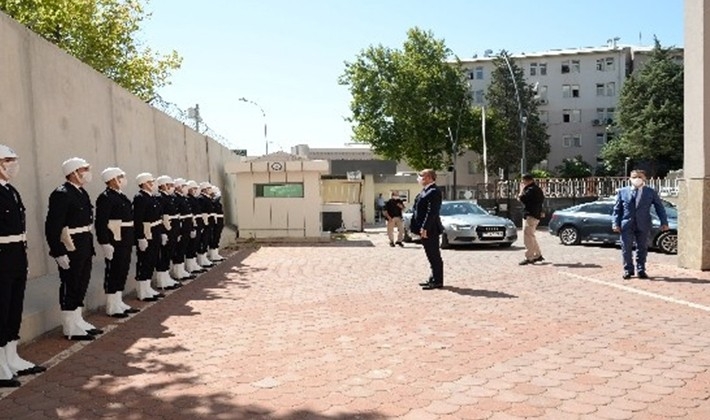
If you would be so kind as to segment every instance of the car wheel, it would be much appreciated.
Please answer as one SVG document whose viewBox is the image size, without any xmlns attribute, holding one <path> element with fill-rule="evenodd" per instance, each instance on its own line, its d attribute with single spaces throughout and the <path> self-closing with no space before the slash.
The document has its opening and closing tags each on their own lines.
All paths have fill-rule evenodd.
<svg viewBox="0 0 710 420">
<path fill-rule="evenodd" d="M 508 243 L 503 243 L 499 245 L 502 248 L 510 248 L 512 246 L 512 242 Z"/>
<path fill-rule="evenodd" d="M 572 245 L 577 245 L 582 241 L 579 234 L 579 230 L 573 226 L 565 226 L 559 231 L 558 235 L 562 244 L 567 246 Z"/>
<path fill-rule="evenodd" d="M 657 239 L 656 242 L 657 247 L 663 252 L 669 254 L 677 254 L 677 232 L 666 231 L 660 234 Z"/>
<path fill-rule="evenodd" d="M 440 248 L 443 249 L 449 249 L 451 246 L 448 239 L 448 235 L 446 233 L 442 233 L 441 235 L 440 244 Z"/>
</svg>

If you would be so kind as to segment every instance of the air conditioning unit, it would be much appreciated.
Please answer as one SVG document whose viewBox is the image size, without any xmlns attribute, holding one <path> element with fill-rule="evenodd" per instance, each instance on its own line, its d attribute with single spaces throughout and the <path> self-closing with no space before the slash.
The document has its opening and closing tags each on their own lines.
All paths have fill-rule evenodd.
<svg viewBox="0 0 710 420">
<path fill-rule="evenodd" d="M 539 103 L 542 105 L 547 105 L 549 103 L 548 99 L 543 98 L 539 100 Z"/>
<path fill-rule="evenodd" d="M 598 126 L 602 125 L 602 121 L 599 120 L 599 119 L 595 119 L 592 121 L 592 125 L 594 126 Z"/>
</svg>

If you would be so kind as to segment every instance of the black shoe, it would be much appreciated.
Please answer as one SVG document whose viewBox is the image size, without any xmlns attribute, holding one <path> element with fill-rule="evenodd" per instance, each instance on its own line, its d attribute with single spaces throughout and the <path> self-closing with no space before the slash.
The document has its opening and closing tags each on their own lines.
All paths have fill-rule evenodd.
<svg viewBox="0 0 710 420">
<path fill-rule="evenodd" d="M 403 242 L 399 241 L 400 242 L 396 242 L 396 246 L 397 245 L 401 247 L 405 247 L 404 246 Z"/>
<path fill-rule="evenodd" d="M 649 277 L 645 271 L 639 271 L 637 276 L 638 276 L 639 279 L 649 279 Z"/>
<path fill-rule="evenodd" d="M 44 372 L 48 369 L 45 366 L 35 365 L 30 368 L 18 371 L 16 376 L 23 376 L 37 374 Z"/>
<path fill-rule="evenodd" d="M 130 308 L 124 311 L 124 313 L 129 314 L 134 314 L 140 312 L 140 310 L 135 308 L 131 308 L 133 307 Z"/>
<path fill-rule="evenodd" d="M 161 288 L 161 290 L 174 290 L 178 289 L 183 286 L 182 283 L 175 283 L 177 284 L 173 284 L 173 285 Z"/>
<path fill-rule="evenodd" d="M 633 273 L 627 272 L 625 271 L 622 276 L 623 279 L 627 280 L 631 278 L 632 274 Z"/>
<path fill-rule="evenodd" d="M 166 297 L 166 295 L 162 293 L 158 293 L 155 295 L 153 295 L 153 297 L 158 298 L 158 299 Z"/>
<path fill-rule="evenodd" d="M 390 247 L 395 247 L 395 246 L 394 242 L 391 242 L 389 243 Z"/>
<path fill-rule="evenodd" d="M 426 284 L 422 288 L 422 290 L 430 290 L 439 289 L 443 288 L 443 283 L 432 283 L 434 282 Z"/>
<path fill-rule="evenodd" d="M 534 261 L 532 262 L 540 262 L 545 261 L 544 257 L 541 255 L 536 258 L 532 260 Z"/>
<path fill-rule="evenodd" d="M 71 341 L 91 341 L 95 339 L 95 337 L 94 336 L 87 333 L 88 334 L 82 335 L 66 336 L 64 337 Z"/>
<path fill-rule="evenodd" d="M 149 297 L 142 299 L 137 299 L 143 302 L 155 302 L 159 299 L 156 297 Z"/>
<path fill-rule="evenodd" d="M 21 382 L 15 379 L 2 379 L 4 380 L 0 380 L 0 388 L 16 388 L 21 386 Z"/>
<path fill-rule="evenodd" d="M 519 262 L 519 265 L 526 265 L 533 264 L 534 262 L 534 260 L 532 260 L 524 259 L 523 261 Z"/>
<path fill-rule="evenodd" d="M 94 328 L 86 331 L 89 335 L 99 335 L 104 333 L 104 331 L 100 329 L 96 328 Z"/>
<path fill-rule="evenodd" d="M 421 286 L 425 286 L 432 283 L 433 282 L 433 278 L 430 277 L 427 281 L 419 283 L 418 285 Z"/>
<path fill-rule="evenodd" d="M 126 312 L 123 312 L 119 313 L 109 314 L 110 317 L 115 318 L 126 318 L 129 316 Z"/>
</svg>

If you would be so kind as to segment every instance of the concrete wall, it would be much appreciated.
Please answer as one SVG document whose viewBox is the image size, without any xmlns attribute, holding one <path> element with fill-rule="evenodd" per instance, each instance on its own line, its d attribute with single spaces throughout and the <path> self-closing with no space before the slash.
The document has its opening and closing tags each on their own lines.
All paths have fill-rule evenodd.
<svg viewBox="0 0 710 420">
<path fill-rule="evenodd" d="M 67 158 L 78 156 L 91 162 L 95 180 L 86 187 L 93 201 L 104 188 L 99 175 L 105 167 L 118 165 L 128 173 L 129 185 L 126 192 L 130 197 L 138 191 L 134 181 L 136 173 L 147 171 L 156 175 L 165 174 L 203 181 L 208 180 L 222 189 L 225 197 L 229 195 L 231 184 L 225 184 L 224 163 L 237 158 L 226 147 L 188 128 L 178 121 L 153 108 L 100 74 L 39 37 L 0 12 L 0 61 L 3 75 L 0 79 L 0 141 L 16 150 L 20 157 L 21 169 L 19 176 L 13 183 L 19 190 L 27 208 L 28 251 L 30 268 L 21 338 L 26 341 L 47 330 L 59 325 L 58 290 L 59 283 L 56 265 L 48 255 L 43 229 L 49 193 L 64 181 L 60 164 Z M 104 304 L 103 284 L 103 260 L 95 257 L 93 275 L 85 303 L 90 310 Z M 229 226 L 236 222 L 232 207 L 227 204 L 225 221 Z M 233 235 L 227 230 L 222 238 L 233 239 Z M 131 291 L 135 283 L 130 279 L 126 291 Z"/>
</svg>

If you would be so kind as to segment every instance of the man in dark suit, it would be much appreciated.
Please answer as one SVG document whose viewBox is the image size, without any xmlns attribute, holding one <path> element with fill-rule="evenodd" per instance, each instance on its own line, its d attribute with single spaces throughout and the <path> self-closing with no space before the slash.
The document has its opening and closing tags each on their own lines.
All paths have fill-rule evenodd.
<svg viewBox="0 0 710 420">
<path fill-rule="evenodd" d="M 59 296 L 62 315 L 63 334 L 70 340 L 93 340 L 93 336 L 104 332 L 84 320 L 82 314 L 85 296 L 90 280 L 94 250 L 92 229 L 94 220 L 93 207 L 90 197 L 84 188 L 92 179 L 89 162 L 81 158 L 75 157 L 63 162 L 62 169 L 66 182 L 59 186 L 50 194 L 48 210 L 45 223 L 45 237 L 50 250 L 50 256 L 54 258 L 58 266 L 61 283 Z"/>
<path fill-rule="evenodd" d="M 47 369 L 22 359 L 17 352 L 17 346 L 22 318 L 23 306 L 28 270 L 26 231 L 25 208 L 19 193 L 10 183 L 19 171 L 18 155 L 6 145 L 0 145 L 0 214 L 4 215 L 0 219 L 0 388 L 19 387 L 20 383 L 15 376 L 19 376 L 40 373 Z"/>
<path fill-rule="evenodd" d="M 652 225 L 652 218 L 650 209 L 653 204 L 661 223 L 661 231 L 669 230 L 667 216 L 663 203 L 654 189 L 645 185 L 646 181 L 645 171 L 636 169 L 630 172 L 630 186 L 619 190 L 613 210 L 613 231 L 621 233 L 621 244 L 624 266 L 623 279 L 628 279 L 634 275 L 634 266 L 632 256 L 632 249 L 635 241 L 636 245 L 636 271 L 640 279 L 648 279 L 645 266 L 647 256 L 649 235 Z"/>
<path fill-rule="evenodd" d="M 424 188 L 415 200 L 413 208 L 414 212 L 411 223 L 411 231 L 419 234 L 431 269 L 431 274 L 428 281 L 420 284 L 424 290 L 438 289 L 443 287 L 443 263 L 439 246 L 439 237 L 443 232 L 443 227 L 440 218 L 440 210 L 442 202 L 442 195 L 436 184 L 436 172 L 432 169 L 424 169 L 419 174 L 418 181 Z"/>
</svg>

